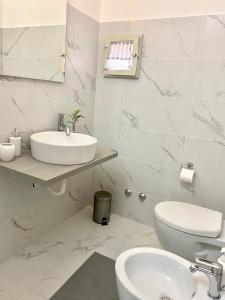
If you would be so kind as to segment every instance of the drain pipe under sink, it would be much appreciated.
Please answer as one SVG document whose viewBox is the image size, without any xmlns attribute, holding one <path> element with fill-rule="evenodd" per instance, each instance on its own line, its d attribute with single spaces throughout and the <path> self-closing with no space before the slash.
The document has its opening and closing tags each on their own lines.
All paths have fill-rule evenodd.
<svg viewBox="0 0 225 300">
<path fill-rule="evenodd" d="M 60 191 L 55 191 L 50 187 L 46 187 L 46 188 L 52 195 L 56 196 L 60 196 L 64 194 L 66 190 L 67 185 L 67 181 L 68 180 L 64 179 L 61 184 L 61 186 L 59 190 Z"/>
<path fill-rule="evenodd" d="M 60 189 L 58 190 L 60 191 L 56 191 L 52 189 L 52 187 L 48 186 L 50 187 L 46 187 L 46 188 L 52 195 L 56 196 L 60 196 L 64 194 L 66 190 L 67 184 L 67 179 L 63 179 L 65 180 L 62 180 Z M 33 183 L 33 188 L 37 188 L 39 185 L 34 182 Z"/>
</svg>

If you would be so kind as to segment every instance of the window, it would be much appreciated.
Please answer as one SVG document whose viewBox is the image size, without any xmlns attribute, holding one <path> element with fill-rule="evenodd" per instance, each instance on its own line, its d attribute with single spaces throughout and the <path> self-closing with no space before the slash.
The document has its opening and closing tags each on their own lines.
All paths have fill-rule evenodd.
<svg viewBox="0 0 225 300">
<path fill-rule="evenodd" d="M 117 36 L 113 36 L 109 37 L 105 40 L 105 51 L 104 62 L 103 73 L 105 77 L 129 77 L 138 78 L 140 70 L 141 49 L 142 47 L 143 35 L 121 35 Z"/>
</svg>

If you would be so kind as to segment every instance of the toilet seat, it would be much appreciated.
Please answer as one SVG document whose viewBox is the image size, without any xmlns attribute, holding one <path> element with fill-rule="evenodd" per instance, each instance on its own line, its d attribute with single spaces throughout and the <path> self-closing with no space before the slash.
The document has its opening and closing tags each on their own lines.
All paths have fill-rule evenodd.
<svg viewBox="0 0 225 300">
<path fill-rule="evenodd" d="M 180 231 L 191 234 L 201 236 L 214 238 L 220 236 L 222 229 L 223 217 L 222 213 L 205 208 L 187 203 L 171 201 L 165 201 L 167 202 L 162 202 L 156 205 L 155 210 L 155 215 L 162 223 Z"/>
</svg>

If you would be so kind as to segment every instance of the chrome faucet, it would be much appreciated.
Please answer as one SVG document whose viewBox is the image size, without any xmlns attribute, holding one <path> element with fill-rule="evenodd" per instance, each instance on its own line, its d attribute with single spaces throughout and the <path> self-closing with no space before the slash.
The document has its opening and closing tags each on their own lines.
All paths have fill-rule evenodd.
<svg viewBox="0 0 225 300">
<path fill-rule="evenodd" d="M 58 131 L 65 131 L 67 136 L 70 136 L 70 129 L 67 125 L 66 127 L 64 120 L 65 114 L 61 113 L 59 113 L 58 116 Z"/>
<path fill-rule="evenodd" d="M 64 131 L 65 129 L 65 125 L 64 120 L 65 114 L 63 113 L 59 113 L 58 116 L 58 131 Z"/>
<path fill-rule="evenodd" d="M 70 136 L 70 128 L 67 126 L 65 126 L 66 136 Z"/>
<path fill-rule="evenodd" d="M 200 258 L 196 258 L 196 264 L 194 264 L 190 267 L 190 271 L 193 273 L 198 271 L 203 273 L 207 276 L 209 281 L 209 285 L 208 296 L 213 299 L 218 299 L 222 296 L 220 295 L 221 289 L 223 267 L 222 265 L 216 262 L 212 262 L 205 259 Z"/>
</svg>

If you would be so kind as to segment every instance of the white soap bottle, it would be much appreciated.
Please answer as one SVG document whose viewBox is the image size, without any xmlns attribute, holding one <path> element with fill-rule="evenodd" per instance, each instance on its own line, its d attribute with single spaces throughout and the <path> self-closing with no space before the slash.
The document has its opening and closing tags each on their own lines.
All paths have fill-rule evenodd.
<svg viewBox="0 0 225 300">
<path fill-rule="evenodd" d="M 17 157 L 21 155 L 21 145 L 22 139 L 19 135 L 19 134 L 21 131 L 16 129 L 15 127 L 14 132 L 14 136 L 9 138 L 9 142 L 14 145 L 15 145 L 15 156 Z"/>
<path fill-rule="evenodd" d="M 218 264 L 219 263 L 223 266 L 223 270 L 222 285 L 224 285 L 225 283 L 225 248 L 222 248 L 221 251 L 222 255 L 221 256 L 218 260 Z"/>
</svg>

